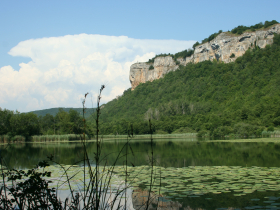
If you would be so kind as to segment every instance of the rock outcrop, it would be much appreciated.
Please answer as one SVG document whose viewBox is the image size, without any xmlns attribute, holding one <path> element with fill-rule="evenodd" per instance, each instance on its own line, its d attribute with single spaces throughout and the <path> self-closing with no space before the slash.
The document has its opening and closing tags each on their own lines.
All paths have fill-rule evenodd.
<svg viewBox="0 0 280 210">
<path fill-rule="evenodd" d="M 221 61 L 227 63 L 235 61 L 237 57 L 242 56 L 249 48 L 257 46 L 263 48 L 267 45 L 273 43 L 274 32 L 280 34 L 280 24 L 276 24 L 264 30 L 264 29 L 253 32 L 248 32 L 241 35 L 236 35 L 229 32 L 224 32 L 218 35 L 216 38 L 209 42 L 199 45 L 195 48 L 194 53 L 192 56 L 184 58 L 177 58 L 177 64 L 184 65 L 191 62 L 196 63 L 201 62 L 207 60 L 214 60 Z M 155 58 L 154 63 L 137 63 L 133 64 L 130 68 L 130 73 L 129 77 L 133 91 L 140 83 L 144 83 L 147 81 L 152 81 L 161 78 L 166 74 L 171 71 L 175 71 L 179 67 L 170 55 L 165 57 L 159 57 Z"/>
<path fill-rule="evenodd" d="M 156 79 L 158 79 L 164 76 L 168 72 L 176 70 L 178 67 L 175 62 L 170 55 L 165 57 L 157 57 L 154 62 L 153 64 L 143 63 L 145 62 L 137 63 L 133 64 L 130 68 L 130 74 L 129 78 L 132 86 L 132 90 L 141 83 L 145 83 L 147 81 L 152 81 Z M 153 69 L 149 68 L 152 67 Z"/>
</svg>

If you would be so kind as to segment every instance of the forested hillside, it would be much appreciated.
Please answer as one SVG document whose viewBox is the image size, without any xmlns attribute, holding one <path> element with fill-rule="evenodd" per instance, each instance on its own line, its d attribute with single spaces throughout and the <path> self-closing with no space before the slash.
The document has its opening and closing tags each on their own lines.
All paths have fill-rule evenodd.
<svg viewBox="0 0 280 210">
<path fill-rule="evenodd" d="M 130 89 L 126 90 L 122 96 L 107 103 L 101 111 L 101 133 L 106 134 L 125 134 L 129 123 L 132 123 L 136 134 L 149 133 L 147 123 L 148 119 L 152 119 L 154 127 L 154 131 L 171 133 L 175 131 L 197 131 L 201 135 L 207 133 L 212 136 L 222 136 L 233 133 L 241 135 L 259 135 L 264 129 L 271 129 L 280 125 L 280 36 L 275 34 L 273 46 L 268 45 L 265 49 L 253 48 L 247 51 L 244 56 L 240 57 L 233 63 L 227 64 L 215 61 L 207 61 L 195 64 L 190 63 L 186 66 L 182 66 L 177 70 L 166 75 L 161 79 L 141 84 L 133 91 Z"/>
</svg>

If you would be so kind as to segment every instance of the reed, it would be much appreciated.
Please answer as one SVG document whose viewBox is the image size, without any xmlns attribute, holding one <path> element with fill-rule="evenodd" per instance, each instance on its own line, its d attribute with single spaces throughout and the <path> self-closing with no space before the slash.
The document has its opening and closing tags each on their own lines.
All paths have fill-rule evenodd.
<svg viewBox="0 0 280 210">
<path fill-rule="evenodd" d="M 8 135 L 0 135 L 0 142 L 3 143 L 7 143 L 11 141 L 11 137 Z"/>
<path fill-rule="evenodd" d="M 31 139 L 32 142 L 40 142 L 57 141 L 74 141 L 81 140 L 83 139 L 83 135 L 79 134 L 67 134 L 63 135 L 44 135 L 32 136 Z M 91 137 L 85 134 L 85 139 L 87 140 L 91 139 L 89 138 Z"/>
<path fill-rule="evenodd" d="M 0 143 L 9 143 L 20 142 L 24 142 L 26 141 L 26 137 L 19 135 L 14 136 L 4 135 L 0 135 Z"/>
</svg>

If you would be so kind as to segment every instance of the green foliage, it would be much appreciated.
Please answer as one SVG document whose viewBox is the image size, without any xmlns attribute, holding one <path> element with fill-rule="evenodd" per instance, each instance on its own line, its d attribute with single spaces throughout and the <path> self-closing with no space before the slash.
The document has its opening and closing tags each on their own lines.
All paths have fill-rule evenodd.
<svg viewBox="0 0 280 210">
<path fill-rule="evenodd" d="M 154 68 L 154 66 L 152 65 L 150 65 L 149 70 L 155 69 Z"/>
<path fill-rule="evenodd" d="M 195 49 L 195 47 L 201 44 L 197 41 L 193 46 L 194 51 Z"/>
<path fill-rule="evenodd" d="M 234 58 L 235 56 L 235 54 L 233 52 L 230 57 L 230 58 Z"/>
<path fill-rule="evenodd" d="M 181 58 L 185 59 L 186 57 L 190 57 L 194 52 L 194 50 L 190 49 L 186 49 L 186 50 L 179 52 L 173 55 L 175 56 L 173 57 L 176 61 L 177 58 Z"/>
<path fill-rule="evenodd" d="M 222 30 L 219 30 L 219 32 L 211 34 L 208 38 L 205 38 L 204 41 L 203 39 L 201 44 L 212 41 L 214 39 L 221 33 L 222 33 Z"/>
<path fill-rule="evenodd" d="M 267 131 L 269 131 L 273 132 L 274 131 L 274 127 L 273 126 L 269 126 L 267 129 Z"/>
<path fill-rule="evenodd" d="M 155 134 L 168 134 L 166 131 L 158 130 L 156 130 Z"/>
<path fill-rule="evenodd" d="M 197 133 L 197 137 L 200 138 L 205 138 L 209 137 L 208 131 L 206 130 L 201 130 Z"/>
<path fill-rule="evenodd" d="M 32 113 L 19 113 L 17 112 L 11 116 L 10 121 L 10 132 L 11 136 L 20 135 L 21 135 L 27 138 L 33 135 L 37 135 L 40 134 L 40 127 L 38 118 L 36 114 Z"/>
<path fill-rule="evenodd" d="M 172 134 L 189 133 L 193 133 L 196 132 L 192 129 L 188 127 L 180 127 L 180 128 L 173 131 Z"/>
<path fill-rule="evenodd" d="M 238 123 L 234 125 L 234 133 L 239 135 L 241 137 L 246 138 L 252 136 L 260 137 L 263 130 L 263 127 L 258 126 L 245 123 Z"/>
<path fill-rule="evenodd" d="M 13 114 L 13 112 L 5 109 L 3 111 L 0 107 L 0 135 L 2 135 L 6 134 L 11 130 L 10 121 L 11 118 Z"/>
<path fill-rule="evenodd" d="M 274 34 L 273 43 L 275 45 L 276 45 L 280 46 L 280 34 Z"/>
<path fill-rule="evenodd" d="M 247 30 L 255 31 L 256 30 L 264 28 L 267 28 L 273 25 L 279 23 L 275 20 L 271 20 L 273 21 L 265 21 L 265 23 L 260 22 L 260 23 L 253 25 L 249 27 L 241 25 L 231 30 L 231 33 L 235 34 L 239 34 L 239 35 L 246 31 Z"/>
<path fill-rule="evenodd" d="M 17 209 L 62 209 L 62 203 L 58 197 L 57 193 L 55 188 L 50 188 L 49 185 L 52 181 L 48 180 L 48 181 L 44 179 L 51 176 L 51 172 L 40 172 L 37 170 L 41 167 L 44 168 L 50 165 L 45 161 L 41 161 L 35 168 L 31 169 L 26 172 L 22 170 L 17 170 L 13 169 L 7 171 L 4 175 L 8 177 L 8 181 L 13 181 L 13 183 L 19 183 L 12 186 L 8 189 L 5 185 L 6 190 L 9 190 L 9 197 L 5 196 L 6 191 L 0 191 L 2 192 L 0 196 L 1 199 L 0 206 L 6 209 L 16 209 L 13 207 L 17 206 Z M 24 181 L 21 180 L 24 179 Z"/>
</svg>

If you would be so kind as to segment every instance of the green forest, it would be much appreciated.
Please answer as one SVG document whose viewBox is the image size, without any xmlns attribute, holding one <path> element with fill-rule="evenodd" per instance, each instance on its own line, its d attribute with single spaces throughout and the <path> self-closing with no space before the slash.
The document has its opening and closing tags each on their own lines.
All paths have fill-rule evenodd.
<svg viewBox="0 0 280 210">
<path fill-rule="evenodd" d="M 101 108 L 100 123 L 100 134 L 127 134 L 127 130 L 132 124 L 134 134 L 147 134 L 151 132 L 147 120 L 152 120 L 152 131 L 157 134 L 197 132 L 200 137 L 205 136 L 215 138 L 231 135 L 237 135 L 241 137 L 260 136 L 263 131 L 272 131 L 280 126 L 280 35 L 275 34 L 273 45 L 268 45 L 263 49 L 253 46 L 234 62 L 228 64 L 217 61 L 206 61 L 195 64 L 190 63 L 185 66 L 179 66 L 178 70 L 168 73 L 164 78 L 138 85 L 135 90 L 127 89 L 122 96 L 109 102 Z M 0 135 L 7 135 L 13 137 L 19 135 L 27 137 L 35 135 L 72 134 L 82 134 L 84 127 L 83 116 L 76 110 L 66 110 L 61 109 L 56 113 L 38 116 L 34 113 L 19 113 L 0 108 Z M 94 136 L 96 114 L 94 113 L 86 117 L 86 133 Z M 177 57 L 184 53 L 180 52 Z"/>
</svg>

